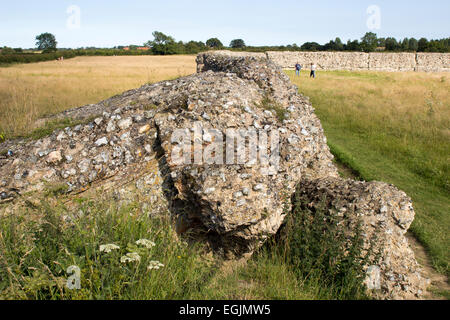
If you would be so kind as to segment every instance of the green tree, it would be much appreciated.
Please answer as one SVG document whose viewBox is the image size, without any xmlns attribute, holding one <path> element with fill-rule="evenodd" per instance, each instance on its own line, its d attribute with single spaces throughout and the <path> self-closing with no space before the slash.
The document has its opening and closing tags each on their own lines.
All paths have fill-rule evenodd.
<svg viewBox="0 0 450 320">
<path fill-rule="evenodd" d="M 185 53 L 190 54 L 195 54 L 200 52 L 206 50 L 207 47 L 206 46 L 203 42 L 199 41 L 190 41 L 184 45 L 184 49 Z"/>
<path fill-rule="evenodd" d="M 335 42 L 337 52 L 338 51 L 342 51 L 344 49 L 344 45 L 342 41 L 339 37 L 337 37 L 334 42 Z"/>
<path fill-rule="evenodd" d="M 219 49 L 223 48 L 223 45 L 221 41 L 217 38 L 211 38 L 206 41 L 206 46 L 210 48 Z"/>
<path fill-rule="evenodd" d="M 404 51 L 408 51 L 409 49 L 409 40 L 408 38 L 404 38 L 402 42 L 401 43 L 401 50 Z"/>
<path fill-rule="evenodd" d="M 367 32 L 361 39 L 361 48 L 366 52 L 374 52 L 377 47 L 377 43 L 378 43 L 376 34 L 372 32 Z"/>
<path fill-rule="evenodd" d="M 418 51 L 418 42 L 415 38 L 411 38 L 410 40 L 409 38 L 408 49 L 411 51 Z"/>
<path fill-rule="evenodd" d="M 173 47 L 170 47 L 170 54 L 185 54 L 186 52 L 186 48 L 185 44 L 181 41 L 177 41 Z"/>
<path fill-rule="evenodd" d="M 177 50 L 178 45 L 173 37 L 166 35 L 163 33 L 158 31 L 154 31 L 152 34 L 155 40 L 144 43 L 144 46 L 151 48 L 153 54 L 162 55 L 174 54 L 178 53 Z"/>
<path fill-rule="evenodd" d="M 428 40 L 425 38 L 421 38 L 418 42 L 418 51 L 421 52 L 425 52 L 428 48 Z"/>
<path fill-rule="evenodd" d="M 244 48 L 246 45 L 244 41 L 245 40 L 239 39 L 235 39 L 231 41 L 230 46 L 232 48 Z"/>
<path fill-rule="evenodd" d="M 37 36 L 36 37 L 36 45 L 38 50 L 43 50 L 43 53 L 56 51 L 57 43 L 56 39 L 54 35 L 50 33 L 43 33 Z"/>
<path fill-rule="evenodd" d="M 361 51 L 361 46 L 358 40 L 353 40 L 355 41 L 348 40 L 346 46 L 345 45 L 345 50 L 350 51 Z"/>
<path fill-rule="evenodd" d="M 332 40 L 323 46 L 323 50 L 328 51 L 342 51 L 344 48 L 344 46 L 340 38 L 336 38 L 334 41 Z"/>
<path fill-rule="evenodd" d="M 388 51 L 397 51 L 399 49 L 399 45 L 396 39 L 391 37 L 387 37 L 385 41 L 385 49 Z"/>
<path fill-rule="evenodd" d="M 323 46 L 323 50 L 328 51 L 336 51 L 336 43 L 332 40 L 330 41 Z"/>
<path fill-rule="evenodd" d="M 428 45 L 425 51 L 430 52 L 449 52 L 449 44 L 448 39 L 442 39 L 440 40 L 430 40 L 428 43 Z"/>
<path fill-rule="evenodd" d="M 316 42 L 305 42 L 301 47 L 302 50 L 309 51 L 320 51 L 322 48 L 322 46 Z"/>
</svg>

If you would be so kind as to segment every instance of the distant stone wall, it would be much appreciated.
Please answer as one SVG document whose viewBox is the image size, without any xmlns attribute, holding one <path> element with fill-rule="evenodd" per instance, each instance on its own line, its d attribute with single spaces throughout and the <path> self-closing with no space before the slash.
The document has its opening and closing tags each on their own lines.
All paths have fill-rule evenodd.
<svg viewBox="0 0 450 320">
<path fill-rule="evenodd" d="M 351 52 L 280 52 L 268 51 L 265 55 L 283 68 L 288 69 L 293 69 L 295 64 L 298 62 L 303 65 L 303 68 L 309 68 L 312 62 L 317 65 L 318 69 L 327 70 L 363 70 L 386 71 L 410 71 L 439 72 L 450 71 L 450 53 L 373 53 Z"/>
<path fill-rule="evenodd" d="M 318 69 L 327 70 L 368 70 L 368 58 L 366 53 L 344 52 L 269 52 L 266 53 L 267 57 L 283 68 L 292 70 L 297 62 L 301 64 L 304 68 L 308 68 L 313 63 L 317 64 Z"/>
<path fill-rule="evenodd" d="M 417 62 L 417 71 L 432 72 L 438 72 L 443 71 L 450 72 L 450 53 L 445 54 L 437 53 L 418 53 L 416 58 Z"/>
<path fill-rule="evenodd" d="M 369 53 L 368 56 L 368 69 L 375 71 L 416 71 L 416 53 Z"/>
</svg>

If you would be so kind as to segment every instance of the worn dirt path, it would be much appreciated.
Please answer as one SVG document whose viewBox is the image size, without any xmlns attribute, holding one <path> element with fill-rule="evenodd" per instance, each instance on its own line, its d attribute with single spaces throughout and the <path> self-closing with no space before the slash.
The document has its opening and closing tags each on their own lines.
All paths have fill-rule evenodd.
<svg viewBox="0 0 450 320">
<path fill-rule="evenodd" d="M 425 248 L 419 242 L 414 235 L 408 232 L 407 237 L 409 243 L 414 252 L 416 259 L 423 269 L 425 277 L 431 280 L 431 284 L 427 291 L 424 295 L 424 299 L 429 300 L 446 300 L 446 297 L 438 293 L 445 291 L 450 292 L 450 287 L 448 279 L 445 275 L 439 273 L 433 268 L 431 260 L 428 255 Z"/>
</svg>

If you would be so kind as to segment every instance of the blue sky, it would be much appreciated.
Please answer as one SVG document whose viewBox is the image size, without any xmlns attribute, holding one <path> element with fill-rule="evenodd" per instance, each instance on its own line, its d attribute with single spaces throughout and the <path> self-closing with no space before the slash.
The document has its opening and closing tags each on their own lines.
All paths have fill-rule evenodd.
<svg viewBox="0 0 450 320">
<path fill-rule="evenodd" d="M 409 1 L 403 0 L 373 0 L 369 1 L 327 0 L 304 1 L 300 0 L 225 0 L 220 1 L 210 0 L 185 1 L 179 0 L 54 0 L 34 0 L 12 1 L 0 0 L 0 46 L 21 47 L 27 48 L 34 47 L 35 36 L 43 32 L 55 33 L 59 47 L 78 47 L 87 46 L 108 47 L 131 44 L 141 44 L 152 39 L 152 31 L 157 30 L 172 35 L 177 41 L 199 40 L 204 41 L 212 37 L 217 37 L 227 46 L 232 39 L 241 38 L 249 45 L 301 44 L 308 41 L 324 43 L 338 36 L 344 41 L 351 39 L 359 39 L 365 32 L 372 31 L 381 36 L 442 38 L 450 36 L 450 0 Z M 366 11 L 370 5 L 377 5 L 380 9 L 380 29 L 370 30 L 366 23 L 369 16 Z M 80 7 L 80 28 L 67 28 L 67 21 L 71 15 L 66 11 L 71 4 Z"/>
</svg>

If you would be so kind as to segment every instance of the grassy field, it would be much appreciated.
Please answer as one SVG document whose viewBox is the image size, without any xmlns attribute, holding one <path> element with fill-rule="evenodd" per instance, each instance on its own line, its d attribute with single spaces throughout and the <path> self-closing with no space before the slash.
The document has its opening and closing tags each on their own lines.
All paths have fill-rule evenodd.
<svg viewBox="0 0 450 320">
<path fill-rule="evenodd" d="M 36 119 L 49 114 L 53 114 L 70 108 L 97 102 L 127 90 L 138 87 L 146 83 L 171 79 L 194 73 L 196 69 L 195 64 L 195 56 L 139 56 L 107 57 L 79 57 L 62 61 L 55 61 L 30 64 L 20 64 L 7 67 L 0 67 L 0 134 L 4 134 L 8 138 L 29 134 L 34 129 L 33 125 Z"/>
<path fill-rule="evenodd" d="M 438 271 L 449 274 L 450 248 L 450 115 L 450 74 L 359 72 L 333 71 L 319 73 L 317 79 L 309 79 L 309 75 L 304 72 L 300 78 L 296 77 L 293 71 L 287 71 L 293 82 L 299 86 L 299 91 L 309 97 L 323 125 L 330 147 L 339 160 L 353 169 L 365 180 L 380 180 L 394 184 L 412 197 L 416 213 L 416 218 L 412 226 L 412 231 L 427 248 Z"/>
<path fill-rule="evenodd" d="M 2 220 L 0 239 L 0 278 L 0 297 L 46 298 L 63 299 L 127 298 L 154 299 L 337 299 L 343 297 L 331 288 L 324 287 L 320 279 L 310 277 L 308 281 L 296 276 L 294 269 L 270 249 L 265 248 L 245 265 L 236 264 L 220 267 L 202 254 L 202 248 L 185 248 L 177 241 L 169 221 L 141 216 L 131 207 L 124 211 L 113 207 L 108 203 L 87 203 L 90 215 L 69 226 L 60 218 L 67 215 L 67 209 L 54 205 L 20 213 L 11 220 Z M 350 72 L 319 72 L 317 80 L 309 79 L 305 73 L 298 79 L 288 70 L 289 77 L 298 85 L 301 92 L 310 97 L 327 135 L 330 147 L 337 158 L 366 180 L 376 179 L 392 183 L 404 190 L 412 197 L 417 216 L 411 231 L 426 246 L 435 266 L 440 272 L 448 274 L 450 221 L 449 180 L 450 140 L 450 74 Z M 27 135 L 33 130 L 33 123 L 40 117 L 77 106 L 96 102 L 145 83 L 175 78 L 195 72 L 195 56 L 179 56 L 159 57 L 140 57 L 80 57 L 62 62 L 49 62 L 0 68 L 0 135 L 3 131 L 7 137 Z M 71 292 L 64 291 L 62 284 L 66 267 L 75 263 L 80 266 L 85 276 L 82 285 L 86 290 Z M 120 258 L 131 252 L 139 251 L 141 258 L 139 263 L 120 263 Z M 150 252 L 136 246 L 136 241 L 142 238 L 153 240 L 156 245 Z M 100 244 L 116 243 L 121 248 L 108 255 L 100 251 Z M 158 270 L 146 269 L 151 260 L 161 261 L 165 266 Z M 56 242 L 62 246 L 60 252 L 51 249 Z M 42 226 L 56 226 L 49 229 Z"/>
</svg>

